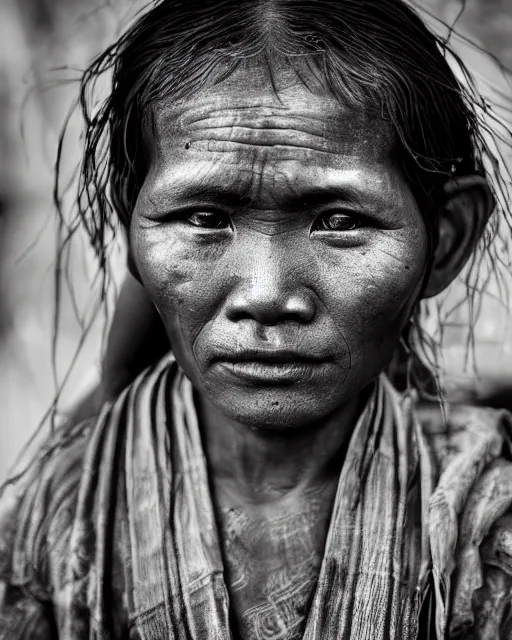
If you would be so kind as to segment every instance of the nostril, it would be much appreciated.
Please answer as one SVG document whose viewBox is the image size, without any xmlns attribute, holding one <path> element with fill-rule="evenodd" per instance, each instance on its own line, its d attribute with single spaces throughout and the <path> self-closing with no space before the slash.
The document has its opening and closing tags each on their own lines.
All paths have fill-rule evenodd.
<svg viewBox="0 0 512 640">
<path fill-rule="evenodd" d="M 303 323 L 309 323 L 314 318 L 316 311 L 315 303 L 309 292 L 304 292 L 304 296 L 291 297 L 287 302 L 284 315 L 287 319 L 297 321 Z"/>
<path fill-rule="evenodd" d="M 294 322 L 305 323 L 308 321 L 303 317 L 294 313 L 289 313 L 273 312 L 269 310 L 264 313 L 250 313 L 239 311 L 233 313 L 229 315 L 229 319 L 234 322 L 239 322 L 245 320 L 252 320 L 265 325 L 272 326 L 284 322 Z"/>
<path fill-rule="evenodd" d="M 249 292 L 240 293 L 232 298 L 228 303 L 227 316 L 232 322 L 239 322 L 243 320 L 252 320 L 262 324 L 271 326 L 283 322 L 297 322 L 303 324 L 311 322 L 316 314 L 316 307 L 311 295 L 306 291 L 302 294 L 273 294 L 269 291 L 265 292 L 260 291 L 257 295 Z"/>
</svg>

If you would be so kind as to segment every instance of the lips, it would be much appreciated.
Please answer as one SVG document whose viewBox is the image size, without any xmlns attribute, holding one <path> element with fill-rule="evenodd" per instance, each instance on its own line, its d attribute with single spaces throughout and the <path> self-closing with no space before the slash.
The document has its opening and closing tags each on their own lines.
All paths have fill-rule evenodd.
<svg viewBox="0 0 512 640">
<path fill-rule="evenodd" d="M 222 355 L 216 358 L 216 365 L 225 374 L 240 381 L 252 384 L 290 384 L 309 380 L 328 364 L 329 359 L 319 355 L 312 355 L 290 350 L 247 349 Z"/>
<path fill-rule="evenodd" d="M 326 361 L 325 356 L 304 354 L 294 350 L 278 349 L 245 349 L 240 351 L 225 354 L 217 358 L 229 362 L 242 362 L 259 361 L 267 363 L 280 363 L 301 362 L 308 363 Z"/>
</svg>

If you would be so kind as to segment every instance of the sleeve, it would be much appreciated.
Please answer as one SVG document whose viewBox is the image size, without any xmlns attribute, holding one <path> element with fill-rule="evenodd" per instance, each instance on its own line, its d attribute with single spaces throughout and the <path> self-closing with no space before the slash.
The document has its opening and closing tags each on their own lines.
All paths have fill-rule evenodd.
<svg viewBox="0 0 512 640">
<path fill-rule="evenodd" d="M 454 574 L 451 627 L 468 632 L 468 627 L 475 626 L 476 638 L 484 640 L 498 640 L 505 615 L 511 603 L 512 581 L 507 572 L 507 561 L 495 553 L 500 547 L 510 534 L 507 520 L 500 519 L 512 506 L 512 463 L 502 458 L 498 458 L 487 467 L 471 489 L 459 525 L 459 532 L 456 556 L 456 570 Z M 488 538 L 490 530 L 494 530 L 491 538 L 497 541 L 494 547 Z"/>
<path fill-rule="evenodd" d="M 434 433 L 438 466 L 441 471 L 438 483 L 429 503 L 429 528 L 436 593 L 436 624 L 438 637 L 443 637 L 447 625 L 449 637 L 472 638 L 476 640 L 512 640 L 509 627 L 509 613 L 512 603 L 512 584 L 509 561 L 506 553 L 511 534 L 509 514 L 512 508 L 512 416 L 507 412 L 483 408 L 451 406 L 448 415 L 448 426 Z"/>
</svg>

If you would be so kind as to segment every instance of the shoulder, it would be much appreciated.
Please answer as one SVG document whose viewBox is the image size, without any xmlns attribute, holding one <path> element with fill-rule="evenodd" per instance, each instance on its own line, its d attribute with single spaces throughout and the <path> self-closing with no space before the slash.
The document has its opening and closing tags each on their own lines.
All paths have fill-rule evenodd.
<svg viewBox="0 0 512 640">
<path fill-rule="evenodd" d="M 490 460 L 501 455 L 512 460 L 512 414 L 505 410 L 466 404 L 447 403 L 443 409 L 436 403 L 424 402 L 417 407 L 416 414 L 434 465 L 440 474 L 456 457 L 462 456 L 480 455 Z"/>
<path fill-rule="evenodd" d="M 512 416 L 507 411 L 461 404 L 447 405 L 444 412 L 434 405 L 425 404 L 418 408 L 417 415 L 429 454 L 434 483 L 429 503 L 429 535 L 434 577 L 439 598 L 443 598 L 440 584 L 451 586 L 445 590 L 451 592 L 448 623 L 451 634 L 474 626 L 482 630 L 492 624 L 495 631 L 506 624 L 504 609 L 509 603 L 512 590 L 512 520 L 509 514 L 512 507 Z M 441 609 L 447 612 L 446 603 Z"/>
<path fill-rule="evenodd" d="M 0 496 L 0 581 L 12 585 L 31 585 L 36 590 L 44 591 L 44 587 L 49 581 L 50 566 L 47 551 L 52 548 L 52 555 L 58 557 L 69 534 L 77 502 L 79 486 L 88 441 L 96 420 L 91 419 L 74 426 L 63 425 L 45 439 L 28 447 L 11 476 L 3 486 Z"/>
<path fill-rule="evenodd" d="M 47 438 L 34 441 L 26 451 L 16 470 L 0 492 L 0 583 L 24 585 L 31 584 L 41 588 L 41 598 L 45 598 L 44 587 L 50 585 L 55 588 L 64 583 L 66 566 L 70 561 L 70 541 L 72 531 L 76 530 L 73 544 L 81 550 L 95 551 L 93 541 L 95 527 L 103 525 L 103 513 L 110 512 L 116 505 L 118 495 L 122 497 L 127 465 L 133 466 L 131 456 L 143 458 L 147 448 L 153 447 L 153 424 L 156 407 L 167 410 L 167 387 L 172 360 L 167 356 L 162 362 L 144 372 L 112 402 L 104 405 L 99 415 L 76 425 L 63 425 Z"/>
</svg>

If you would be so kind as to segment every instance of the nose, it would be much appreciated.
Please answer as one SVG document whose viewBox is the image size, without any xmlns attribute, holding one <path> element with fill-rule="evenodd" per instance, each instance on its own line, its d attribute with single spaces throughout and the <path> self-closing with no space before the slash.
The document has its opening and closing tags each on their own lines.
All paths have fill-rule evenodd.
<svg viewBox="0 0 512 640">
<path fill-rule="evenodd" d="M 264 248 L 253 245 L 239 257 L 243 266 L 240 270 L 236 285 L 227 299 L 227 318 L 232 321 L 252 320 L 262 325 L 274 325 L 284 322 L 295 322 L 306 324 L 312 321 L 316 313 L 316 305 L 314 293 L 306 284 L 304 275 L 307 268 L 304 262 L 297 264 L 298 252 L 289 252 L 269 241 Z"/>
</svg>

